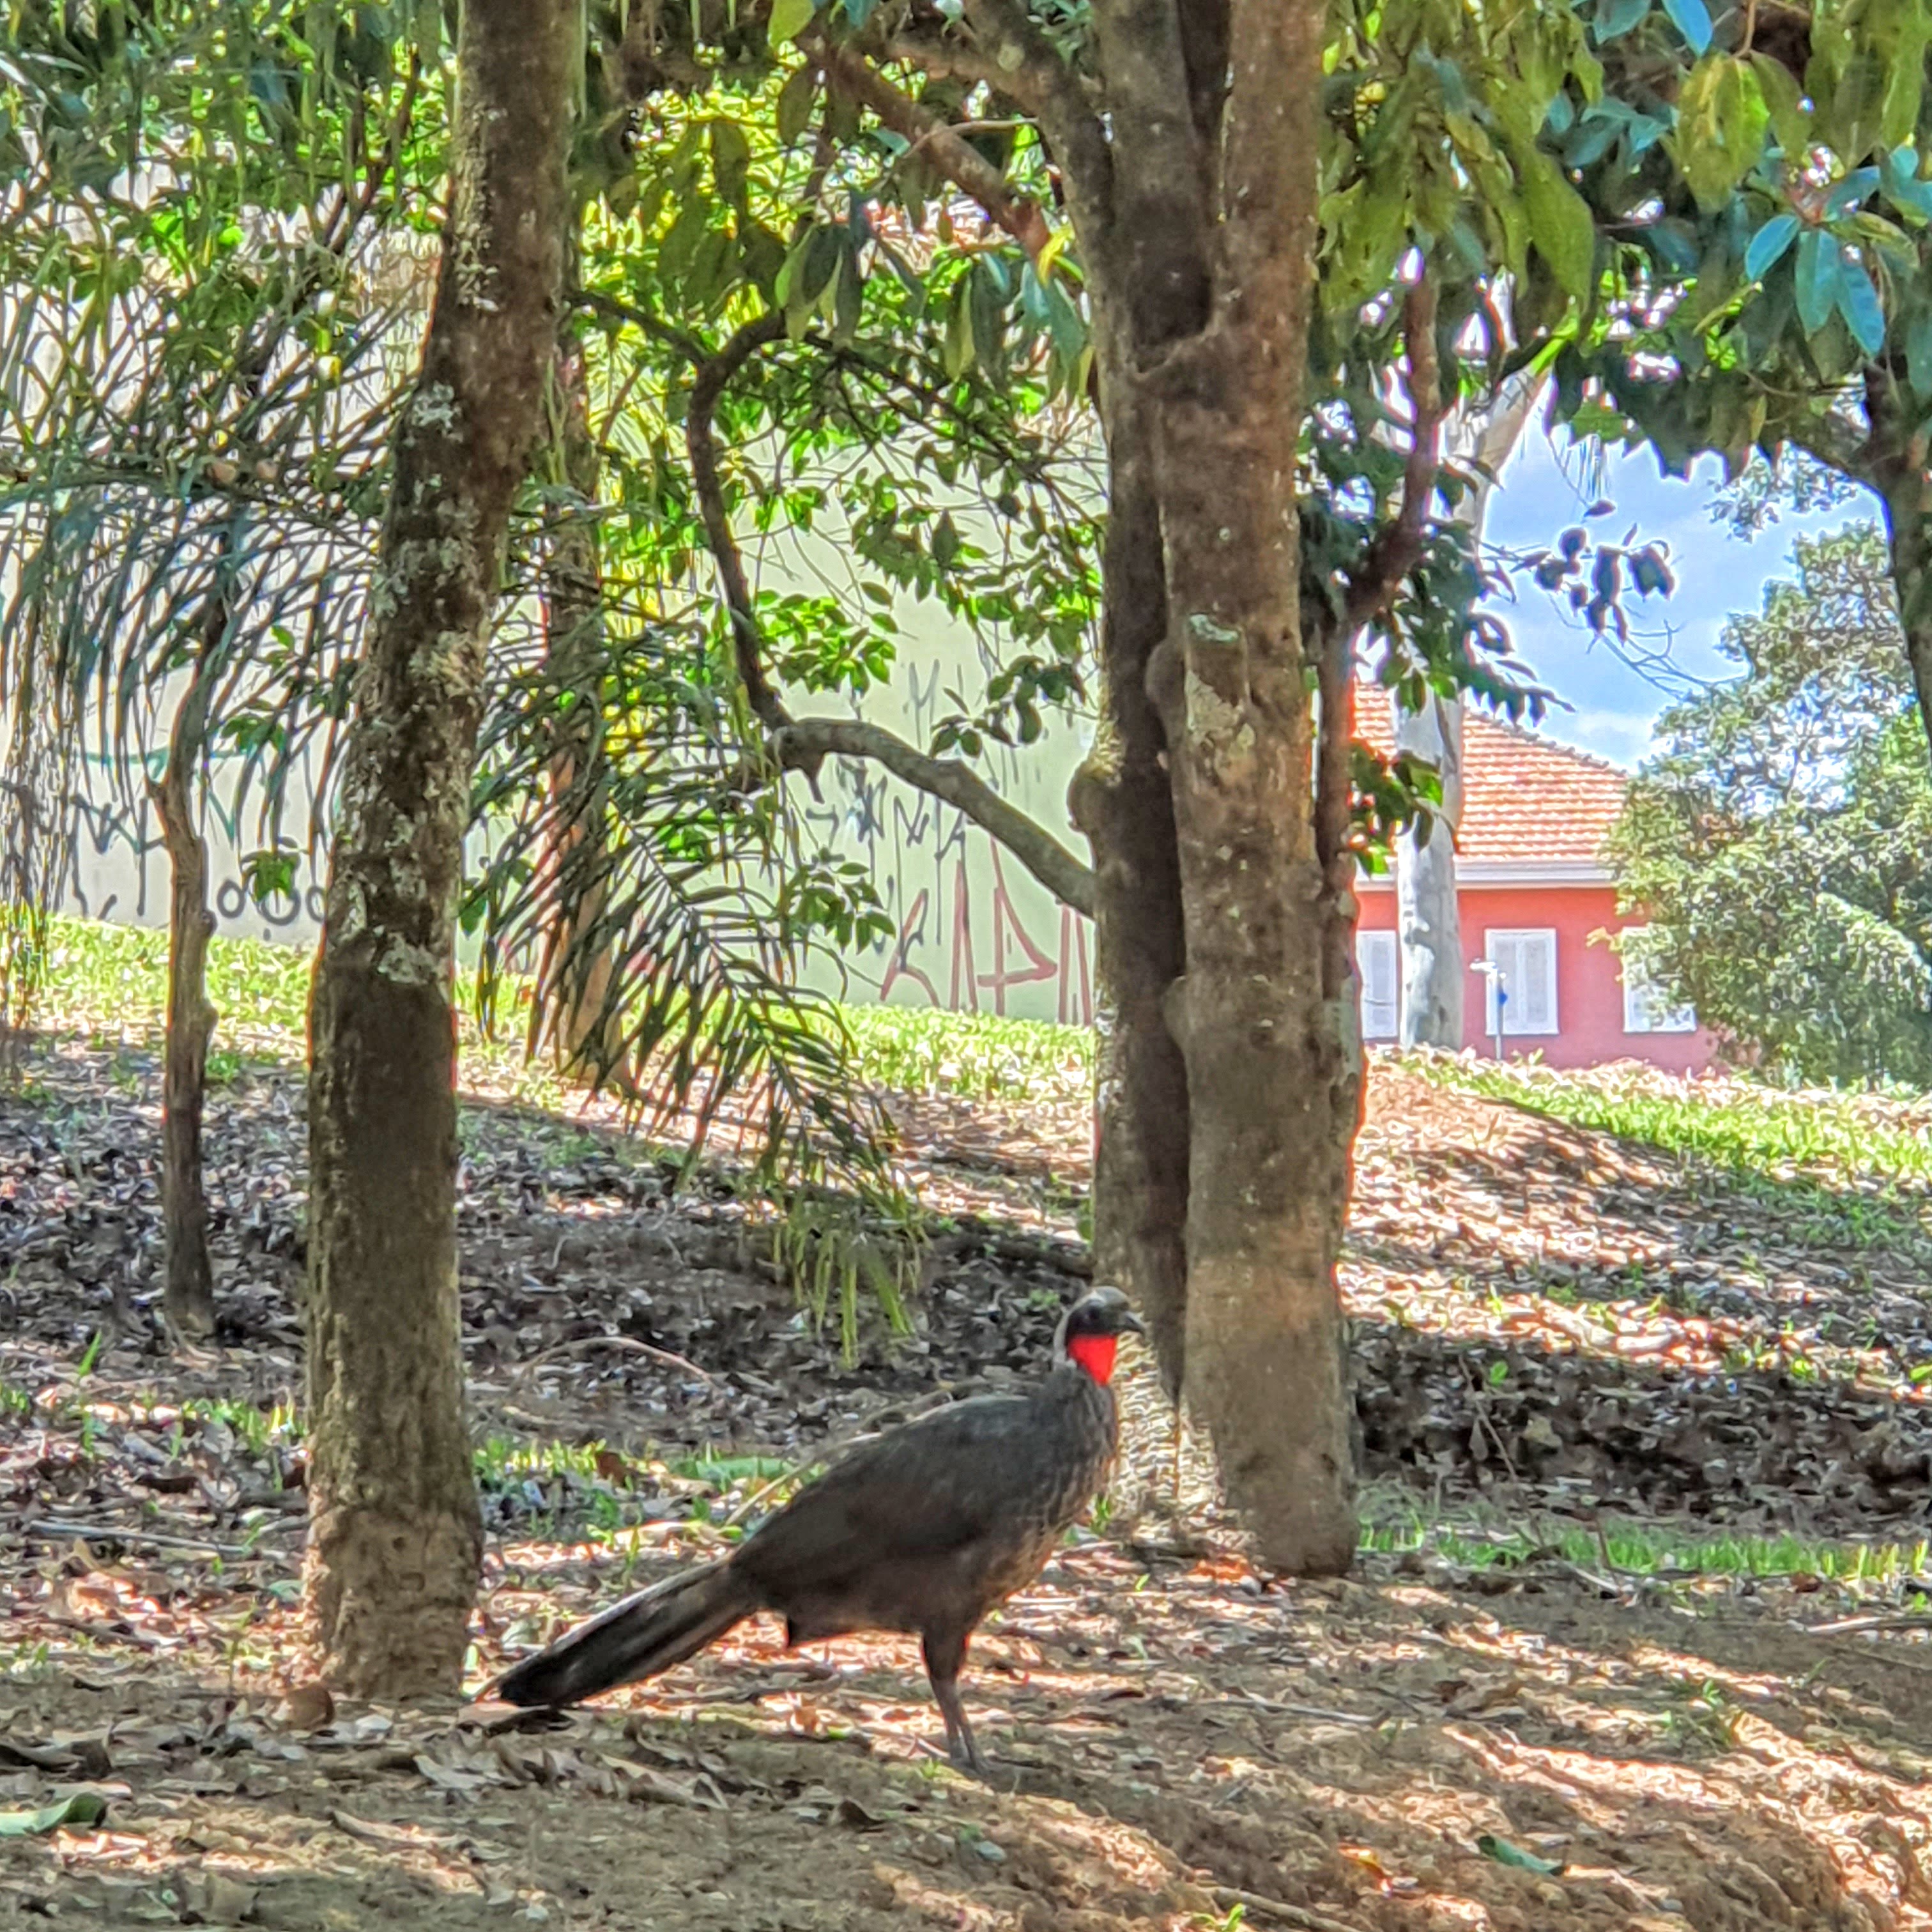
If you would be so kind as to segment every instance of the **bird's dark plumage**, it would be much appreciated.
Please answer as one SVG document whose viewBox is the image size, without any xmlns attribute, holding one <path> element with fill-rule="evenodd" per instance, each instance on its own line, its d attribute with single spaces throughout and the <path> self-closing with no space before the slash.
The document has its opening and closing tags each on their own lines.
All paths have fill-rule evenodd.
<svg viewBox="0 0 1932 1932">
<path fill-rule="evenodd" d="M 854 1449 L 724 1558 L 632 1596 L 509 1671 L 494 1688 L 496 1695 L 519 1706 L 566 1705 L 656 1674 L 690 1657 L 760 1610 L 784 1615 L 791 1646 L 872 1629 L 919 1634 L 952 1756 L 977 1771 L 985 1768 L 958 1697 L 956 1681 L 971 1632 L 992 1609 L 1034 1578 L 1102 1480 L 1115 1450 L 1117 1418 L 1108 1380 L 1118 1336 L 1142 1329 L 1118 1290 L 1102 1287 L 1076 1304 L 1060 1324 L 1052 1372 L 1028 1394 L 977 1397 L 921 1417 Z"/>
</svg>

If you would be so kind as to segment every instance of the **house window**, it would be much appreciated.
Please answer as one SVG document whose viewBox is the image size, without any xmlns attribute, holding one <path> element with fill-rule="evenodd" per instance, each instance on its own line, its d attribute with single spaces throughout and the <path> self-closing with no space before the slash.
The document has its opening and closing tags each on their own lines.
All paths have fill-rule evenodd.
<svg viewBox="0 0 1932 1932">
<path fill-rule="evenodd" d="M 1504 994 L 1501 1031 L 1506 1036 L 1553 1035 L 1558 1032 L 1556 988 L 1556 935 L 1553 929 L 1490 930 L 1484 934 L 1486 956 L 1499 970 L 1486 976 L 1486 1032 L 1492 1036 L 1497 1033 L 1498 981 Z"/>
<path fill-rule="evenodd" d="M 1696 1030 L 1697 1022 L 1694 1010 L 1688 1003 L 1672 1005 L 1640 957 L 1624 954 L 1619 944 L 1624 1012 L 1624 1030 L 1626 1034 L 1688 1033 Z M 1646 928 L 1624 928 L 1624 934 L 1643 932 Z"/>
<path fill-rule="evenodd" d="M 1399 1031 L 1399 954 L 1396 934 L 1393 931 L 1364 931 L 1358 932 L 1356 944 L 1358 972 L 1360 984 L 1360 1010 L 1363 1036 L 1367 1040 L 1395 1039 Z"/>
</svg>

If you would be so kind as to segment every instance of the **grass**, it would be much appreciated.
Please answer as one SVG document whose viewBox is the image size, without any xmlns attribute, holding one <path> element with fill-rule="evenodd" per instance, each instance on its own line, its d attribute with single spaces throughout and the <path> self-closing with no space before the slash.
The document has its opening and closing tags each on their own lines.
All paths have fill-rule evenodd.
<svg viewBox="0 0 1932 1932">
<path fill-rule="evenodd" d="M 892 1092 L 1015 1102 L 1083 1102 L 1091 1094 L 1095 1037 L 1088 1030 L 982 1015 L 896 1007 L 849 1006 L 839 1012 L 854 1043 L 855 1070 L 863 1083 Z M 164 931 L 64 918 L 54 921 L 44 1021 L 57 1030 L 79 1032 L 101 1045 L 147 1046 L 159 1041 L 166 1016 L 167 941 Z M 249 938 L 216 936 L 208 950 L 208 994 L 222 1018 L 210 1059 L 210 1080 L 224 1085 L 239 1077 L 248 1057 L 298 1064 L 304 1056 L 311 952 Z M 525 1069 L 511 1042 L 520 1040 L 526 988 L 509 987 L 496 1040 L 485 1038 L 475 1007 L 472 982 L 465 975 L 457 982 L 462 1052 L 471 1064 L 513 1075 L 518 1092 L 547 1078 L 539 1069 Z"/>
<path fill-rule="evenodd" d="M 1604 1520 L 1602 1534 L 1570 1522 L 1545 1521 L 1526 1526 L 1430 1519 L 1396 1499 L 1376 1510 L 1363 1529 L 1360 1547 L 1366 1552 L 1391 1554 L 1426 1552 L 1468 1569 L 1512 1566 L 1552 1553 L 1597 1573 L 1608 1568 L 1636 1576 L 1770 1578 L 1808 1576 L 1838 1586 L 1892 1585 L 1925 1576 L 1932 1562 L 1932 1541 L 1881 1543 L 1810 1540 L 1787 1534 L 1765 1538 L 1736 1534 L 1692 1537 L 1673 1528 L 1624 1520 Z"/>
<path fill-rule="evenodd" d="M 894 1092 L 1023 1103 L 1085 1102 L 1091 1097 L 1096 1037 L 1090 1029 L 989 1016 L 903 1007 L 872 1006 L 844 1007 L 842 1016 L 854 1041 L 861 1077 L 873 1085 Z"/>
<path fill-rule="evenodd" d="M 1932 1184 L 1932 1106 L 1927 1103 L 1834 1090 L 1784 1090 L 1741 1079 L 1717 1077 L 1682 1081 L 1656 1072 L 1622 1068 L 1558 1072 L 1532 1064 L 1490 1062 L 1430 1054 L 1403 1061 L 1405 1066 L 1440 1084 L 1511 1102 L 1569 1123 L 1716 1163 L 1774 1174 L 1808 1172 L 1838 1179 Z"/>
<path fill-rule="evenodd" d="M 1926 1212 L 1932 1190 L 1932 1107 L 1925 1100 L 1834 1090 L 1785 1090 L 1732 1076 L 1677 1078 L 1653 1070 L 1622 1067 L 1558 1072 L 1530 1063 L 1503 1063 L 1432 1054 L 1404 1058 L 1402 1066 L 1435 1084 L 1502 1101 L 1568 1124 L 1659 1150 L 1718 1176 L 1781 1215 L 1791 1237 L 1808 1245 L 1863 1248 L 1922 1246 L 1928 1239 Z"/>
</svg>

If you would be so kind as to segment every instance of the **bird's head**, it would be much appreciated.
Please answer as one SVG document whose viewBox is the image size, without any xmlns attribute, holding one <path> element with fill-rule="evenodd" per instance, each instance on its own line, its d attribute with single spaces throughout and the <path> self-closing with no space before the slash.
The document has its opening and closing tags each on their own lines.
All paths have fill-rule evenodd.
<svg viewBox="0 0 1932 1932">
<path fill-rule="evenodd" d="M 1121 1291 L 1110 1286 L 1096 1288 L 1074 1304 L 1063 1317 L 1055 1340 L 1056 1357 L 1072 1361 L 1102 1386 L 1109 1382 L 1114 1370 L 1118 1338 L 1122 1334 L 1145 1334 L 1144 1325 L 1132 1312 Z"/>
</svg>

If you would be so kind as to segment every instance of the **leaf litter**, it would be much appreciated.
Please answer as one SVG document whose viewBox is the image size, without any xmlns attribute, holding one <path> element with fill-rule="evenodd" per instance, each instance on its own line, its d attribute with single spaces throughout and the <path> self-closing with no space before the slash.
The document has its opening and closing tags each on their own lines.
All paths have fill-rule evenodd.
<svg viewBox="0 0 1932 1932">
<path fill-rule="evenodd" d="M 764 1621 L 666 1678 L 560 1720 L 488 1706 L 389 1712 L 341 1706 L 299 1676 L 297 1601 L 303 1532 L 297 1288 L 303 1174 L 299 1084 L 274 1069 L 248 1071 L 213 1108 L 209 1162 L 223 1324 L 213 1346 L 171 1356 L 158 1334 L 157 1111 L 152 1060 L 67 1048 L 41 1059 L 30 1099 L 0 1102 L 0 1527 L 8 1620 L 0 1695 L 0 1803 L 47 1825 L 0 1840 L 0 1915 L 107 1923 L 670 1926 L 784 1932 L 910 1923 L 1092 1932 L 1129 1924 L 1498 1928 L 1932 1926 L 1932 1674 L 1910 1574 L 1847 1588 L 1818 1575 L 1646 1577 L 1537 1544 L 1486 1567 L 1435 1545 L 1366 1555 L 1356 1580 L 1290 1584 L 1256 1574 L 1215 1511 L 1105 1514 L 977 1642 L 968 1690 L 1001 1779 L 988 1792 L 934 1762 L 938 1730 L 911 1643 L 872 1638 L 789 1656 Z M 1605 1509 L 1679 1527 L 1859 1538 L 1908 1534 L 1928 1498 L 1920 1367 L 1932 1354 L 1916 1251 L 1834 1249 L 1792 1209 L 1649 1150 L 1378 1070 L 1343 1277 L 1355 1330 L 1363 1439 L 1376 1507 L 1420 1520 L 1598 1521 Z M 465 1113 L 462 1222 L 466 1336 L 491 1541 L 476 1630 L 478 1678 L 631 1582 L 714 1552 L 827 1447 L 925 1404 L 1036 1372 L 1052 1317 L 1088 1270 L 1073 1219 L 1088 1175 L 1082 1124 L 1036 1112 L 927 1100 L 898 1108 L 922 1202 L 951 1220 L 928 1243 L 912 1336 L 864 1329 L 855 1359 L 800 1316 L 746 1209 L 722 1180 L 674 1197 L 666 1169 L 592 1109 L 569 1120 L 483 1105 Z M 1160 1496 L 1172 1432 L 1136 1431 L 1128 1472 Z"/>
</svg>

